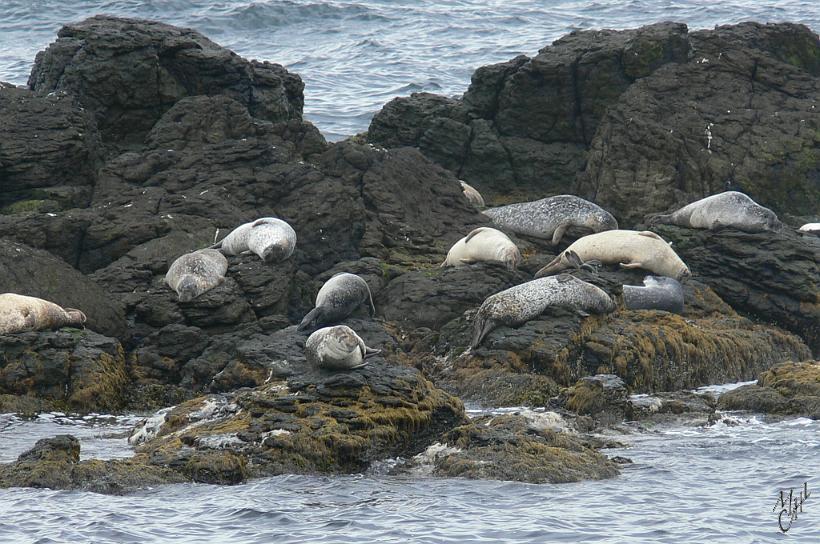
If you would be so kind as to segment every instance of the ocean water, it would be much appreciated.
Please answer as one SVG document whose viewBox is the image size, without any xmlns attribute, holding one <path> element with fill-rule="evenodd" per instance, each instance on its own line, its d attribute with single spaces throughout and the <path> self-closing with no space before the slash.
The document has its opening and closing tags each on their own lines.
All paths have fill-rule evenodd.
<svg viewBox="0 0 820 544">
<path fill-rule="evenodd" d="M 572 30 L 606 28 L 623 29 L 666 20 L 685 22 L 693 29 L 751 20 L 762 22 L 789 21 L 804 23 L 816 31 L 820 28 L 820 4 L 815 0 L 731 0 L 719 1 L 687 0 L 551 0 L 542 2 L 514 0 L 364 0 L 360 1 L 280 0 L 243 1 L 239 0 L 0 0 L 0 80 L 25 85 L 36 53 L 54 40 L 61 25 L 99 13 L 148 18 L 197 29 L 215 41 L 248 58 L 277 62 L 300 74 L 306 83 L 305 115 L 332 141 L 366 130 L 372 115 L 392 98 L 420 91 L 459 96 L 467 87 L 474 68 L 509 59 L 520 53 L 530 55 Z"/>
<path fill-rule="evenodd" d="M 198 543 L 205 542 L 256 543 L 429 543 L 508 542 L 687 543 L 820 542 L 820 422 L 798 417 L 777 422 L 750 414 L 730 414 L 724 421 L 710 427 L 671 425 L 613 436 L 626 447 L 604 452 L 633 459 L 620 476 L 609 480 L 556 485 L 537 485 L 495 481 L 473 481 L 412 476 L 385 476 L 378 470 L 366 474 L 331 477 L 286 475 L 230 487 L 195 484 L 165 486 L 120 496 L 106 496 L 88 492 L 21 489 L 0 490 L 0 543 Z M 7 461 L 56 429 L 80 436 L 83 448 L 101 457 L 122 457 L 131 454 L 122 430 L 132 424 L 134 418 L 73 418 L 61 416 L 22 420 L 8 414 L 0 417 L 0 460 Z M 802 487 L 805 481 L 811 494 L 786 536 L 779 532 L 776 505 L 780 490 Z"/>
</svg>

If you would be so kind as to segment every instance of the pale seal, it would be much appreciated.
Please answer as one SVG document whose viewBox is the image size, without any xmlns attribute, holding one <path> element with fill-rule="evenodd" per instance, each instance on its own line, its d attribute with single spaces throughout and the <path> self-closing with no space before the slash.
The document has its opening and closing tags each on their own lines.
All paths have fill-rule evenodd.
<svg viewBox="0 0 820 544">
<path fill-rule="evenodd" d="M 238 255 L 248 252 L 252 252 L 258 255 L 264 262 L 279 262 L 285 260 L 291 256 L 295 248 L 296 242 L 296 233 L 288 223 L 280 219 L 270 217 L 266 217 L 238 226 L 222 240 L 210 248 L 217 249 L 227 255 Z"/>
<path fill-rule="evenodd" d="M 9 293 L 0 294 L 0 334 L 11 334 L 20 332 L 53 329 L 57 329 L 65 326 L 82 327 L 87 319 L 82 311 L 71 308 L 64 308 L 54 303 L 39 298 Z"/>
<path fill-rule="evenodd" d="M 668 277 L 646 276 L 643 282 L 644 286 L 623 285 L 623 292 L 624 306 L 629 309 L 638 309 L 661 310 L 673 313 L 682 314 L 684 310 L 684 293 L 682 285 L 676 279 Z"/>
<path fill-rule="evenodd" d="M 363 367 L 367 364 L 366 358 L 379 354 L 381 350 L 375 350 L 367 347 L 362 339 L 349 327 L 341 325 L 318 329 L 309 336 L 305 345 L 305 354 L 308 362 L 321 368 L 340 370 L 350 370 Z"/>
<path fill-rule="evenodd" d="M 299 331 L 314 327 L 338 322 L 352 314 L 361 304 L 369 302 L 369 309 L 371 317 L 375 315 L 375 307 L 372 300 L 372 296 L 368 285 L 361 277 L 350 273 L 337 273 L 324 283 L 317 294 L 315 306 L 303 319 L 297 328 Z"/>
<path fill-rule="evenodd" d="M 583 315 L 607 313 L 615 310 L 615 304 L 607 293 L 596 286 L 567 274 L 533 280 L 510 288 L 490 296 L 480 306 L 475 318 L 471 348 L 478 347 L 488 333 L 500 326 L 517 326 L 535 318 L 551 306 L 560 306 L 573 308 Z"/>
<path fill-rule="evenodd" d="M 467 183 L 459 179 L 463 194 L 472 205 L 477 208 L 485 208 L 485 202 L 481 194 L 473 187 Z"/>
<path fill-rule="evenodd" d="M 691 276 L 690 270 L 666 241 L 656 234 L 649 231 L 613 230 L 585 236 L 577 240 L 552 261 L 538 271 L 535 277 L 551 275 L 570 267 L 576 267 L 585 262 L 597 260 L 605 264 L 617 264 L 626 269 L 642 268 L 658 275 L 672 277 L 679 280 Z"/>
<path fill-rule="evenodd" d="M 714 230 L 726 227 L 731 227 L 748 232 L 760 232 L 778 230 L 782 228 L 782 224 L 773 211 L 758 204 L 748 196 L 742 193 L 734 191 L 727 191 L 695 201 L 668 215 L 657 215 L 649 219 L 649 224 L 670 224 L 689 228 Z"/>
<path fill-rule="evenodd" d="M 801 226 L 798 230 L 803 233 L 816 234 L 820 234 L 820 223 L 808 223 Z"/>
<path fill-rule="evenodd" d="M 509 269 L 514 270 L 523 259 L 516 245 L 510 240 L 508 236 L 499 230 L 487 227 L 480 227 L 472 231 L 465 237 L 456 242 L 449 251 L 445 260 L 441 263 L 440 267 L 451 266 L 459 266 L 472 263 L 493 261 L 504 263 Z"/>
<path fill-rule="evenodd" d="M 491 218 L 496 225 L 513 232 L 539 238 L 551 240 L 552 245 L 557 245 L 569 227 L 574 226 L 587 228 L 595 232 L 617 229 L 619 224 L 610 213 L 593 203 L 573 195 L 558 195 L 534 201 L 512 204 L 485 210 L 482 213 Z"/>
<path fill-rule="evenodd" d="M 224 255 L 215 249 L 203 249 L 182 255 L 171 264 L 165 277 L 165 283 L 178 294 L 179 302 L 188 302 L 222 283 L 228 268 L 228 262 Z"/>
</svg>

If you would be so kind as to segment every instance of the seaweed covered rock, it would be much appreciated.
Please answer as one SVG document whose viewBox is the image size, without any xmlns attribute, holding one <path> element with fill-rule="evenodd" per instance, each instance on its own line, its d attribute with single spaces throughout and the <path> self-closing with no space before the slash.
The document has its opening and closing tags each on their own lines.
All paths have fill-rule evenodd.
<svg viewBox="0 0 820 544">
<path fill-rule="evenodd" d="M 151 21 L 98 15 L 77 23 L 64 26 L 58 33 L 58 39 L 37 56 L 28 85 L 41 96 L 61 90 L 76 97 L 83 106 L 94 114 L 101 132 L 108 143 L 134 143 L 140 141 L 162 114 L 183 97 L 198 95 L 225 95 L 245 105 L 254 117 L 270 121 L 284 121 L 301 118 L 303 103 L 303 82 L 278 64 L 246 60 L 211 41 L 198 32 Z"/>
<path fill-rule="evenodd" d="M 761 373 L 756 384 L 744 386 L 726 393 L 720 397 L 718 407 L 723 410 L 745 410 L 782 415 L 800 415 L 820 420 L 820 364 L 816 361 L 806 361 L 800 363 L 788 362 Z"/>
<path fill-rule="evenodd" d="M 801 236 L 787 227 L 778 232 L 747 233 L 733 229 L 711 231 L 663 225 L 655 230 L 666 238 L 673 241 L 675 249 L 687 263 L 696 277 L 705 282 L 734 308 L 763 322 L 774 323 L 802 337 L 815 355 L 820 353 L 820 254 L 820 239 L 812 236 Z"/>
<path fill-rule="evenodd" d="M 445 434 L 440 443 L 427 450 L 427 456 L 432 458 L 434 474 L 438 476 L 521 481 L 531 483 L 564 483 L 592 479 L 597 480 L 615 477 L 620 473 L 617 465 L 584 441 L 580 436 L 538 424 L 530 418 L 519 415 L 482 416 Z"/>
<path fill-rule="evenodd" d="M 103 336 L 89 330 L 64 329 L 51 332 L 29 332 L 12 335 L 0 336 L 0 393 L 42 399 L 50 408 L 84 412 L 99 411 L 108 412 L 120 409 L 124 404 L 128 382 L 123 348 L 117 340 Z"/>
</svg>

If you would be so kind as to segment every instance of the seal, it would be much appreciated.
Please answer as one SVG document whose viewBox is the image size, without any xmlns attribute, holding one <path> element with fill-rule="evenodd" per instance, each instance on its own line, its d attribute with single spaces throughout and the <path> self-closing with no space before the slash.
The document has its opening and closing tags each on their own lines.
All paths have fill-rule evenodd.
<svg viewBox="0 0 820 544">
<path fill-rule="evenodd" d="M 226 255 L 237 255 L 248 252 L 252 252 L 258 255 L 264 262 L 279 262 L 285 260 L 291 256 L 295 248 L 296 242 L 296 233 L 288 223 L 278 218 L 266 217 L 239 226 L 232 231 L 221 241 L 213 245 L 210 249 L 218 249 Z"/>
<path fill-rule="evenodd" d="M 349 273 L 337 273 L 324 283 L 317 294 L 315 306 L 303 319 L 296 329 L 300 331 L 314 327 L 338 322 L 350 315 L 363 303 L 369 302 L 369 310 L 371 317 L 375 315 L 375 308 L 368 284 L 359 276 Z"/>
<path fill-rule="evenodd" d="M 550 240 L 553 246 L 557 245 L 569 227 L 574 226 L 587 228 L 597 232 L 618 229 L 618 223 L 610 213 L 593 203 L 573 195 L 558 195 L 534 201 L 519 203 L 488 209 L 483 212 L 498 226 L 519 234 Z"/>
<path fill-rule="evenodd" d="M 573 308 L 584 316 L 588 316 L 589 312 L 599 314 L 612 312 L 616 306 L 608 294 L 596 286 L 567 274 L 560 275 L 537 279 L 512 287 L 488 297 L 479 308 L 475 318 L 471 349 L 478 347 L 490 331 L 500 326 L 518 326 L 538 316 L 551 306 L 560 306 Z"/>
<path fill-rule="evenodd" d="M 477 208 L 483 208 L 486 206 L 483 198 L 481 194 L 473 187 L 464 181 L 459 180 L 462 190 L 463 194 L 472 205 Z"/>
<path fill-rule="evenodd" d="M 360 337 L 349 327 L 341 325 L 318 329 L 309 336 L 305 345 L 305 354 L 308 362 L 321 368 L 337 370 L 350 370 L 363 367 L 367 364 L 366 359 L 380 353 L 381 351 L 368 348 Z"/>
<path fill-rule="evenodd" d="M 520 251 L 507 235 L 497 229 L 486 227 L 481 227 L 473 230 L 466 237 L 462 238 L 451 247 L 445 260 L 441 263 L 440 267 L 451 266 L 458 266 L 480 262 L 502 262 L 511 270 L 515 270 L 522 260 Z"/>
<path fill-rule="evenodd" d="M 71 308 L 63 308 L 55 303 L 38 298 L 11 293 L 0 294 L 0 334 L 10 334 L 28 331 L 33 331 L 51 329 L 58 329 L 65 326 L 82 327 L 87 320 L 86 316 L 82 311 Z"/>
<path fill-rule="evenodd" d="M 780 230 L 783 226 L 773 211 L 758 204 L 748 196 L 736 191 L 727 191 L 695 201 L 668 215 L 657 215 L 649 218 L 649 225 L 664 224 L 670 224 L 690 228 L 715 230 L 727 227 L 732 227 L 749 233 Z"/>
<path fill-rule="evenodd" d="M 820 223 L 808 223 L 801 226 L 798 230 L 803 233 L 816 234 L 820 234 Z"/>
<path fill-rule="evenodd" d="M 672 277 L 678 280 L 691 276 L 690 270 L 666 241 L 656 234 L 649 231 L 613 230 L 585 236 L 577 240 L 558 256 L 536 273 L 535 278 L 551 275 L 570 267 L 577 267 L 585 263 L 595 260 L 605 264 L 617 264 L 626 269 L 642 268 L 659 275 Z"/>
<path fill-rule="evenodd" d="M 638 309 L 661 310 L 682 315 L 684 308 L 684 294 L 682 285 L 675 278 L 652 276 L 645 276 L 643 282 L 644 286 L 623 285 L 623 298 L 625 307 L 629 309 Z"/>
<path fill-rule="evenodd" d="M 178 301 L 183 302 L 188 302 L 219 285 L 223 282 L 228 268 L 228 262 L 224 255 L 215 249 L 202 249 L 180 256 L 173 262 L 165 276 L 165 283 L 178 294 Z"/>
</svg>

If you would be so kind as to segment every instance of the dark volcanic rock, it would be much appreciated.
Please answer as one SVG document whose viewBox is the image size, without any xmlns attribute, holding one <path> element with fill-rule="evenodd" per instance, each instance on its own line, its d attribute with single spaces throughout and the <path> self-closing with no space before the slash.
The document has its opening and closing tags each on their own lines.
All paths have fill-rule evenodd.
<svg viewBox="0 0 820 544">
<path fill-rule="evenodd" d="M 747 233 L 732 229 L 724 229 L 717 232 L 660 225 L 656 230 L 667 239 L 673 241 L 676 252 L 682 257 L 697 278 L 707 283 L 734 308 L 763 322 L 774 323 L 801 336 L 816 356 L 820 351 L 820 255 L 820 238 L 800 235 L 787 228 L 779 232 Z"/>
<path fill-rule="evenodd" d="M 86 327 L 111 336 L 123 336 L 126 326 L 122 305 L 95 282 L 80 273 L 75 269 L 47 252 L 6 240 L 0 238 L 0 293 L 8 292 L 41 298 L 55 303 L 63 307 L 77 308 L 84 312 L 88 319 Z"/>
<path fill-rule="evenodd" d="M 785 363 L 760 374 L 757 385 L 749 385 L 724 393 L 719 400 L 719 408 L 725 410 L 746 410 L 783 415 L 800 415 L 820 420 L 820 364 L 816 361 L 807 361 L 800 363 Z"/>
<path fill-rule="evenodd" d="M 29 90 L 0 84 L 0 191 L 0 214 L 9 215 L 33 211 L 54 212 L 61 209 L 87 205 L 91 197 L 99 154 L 99 138 L 93 118 L 74 103 L 72 98 L 64 93 L 55 93 L 40 97 Z"/>
<path fill-rule="evenodd" d="M 58 33 L 59 39 L 38 55 L 28 85 L 40 95 L 62 90 L 77 97 L 83 106 L 94 113 L 101 131 L 108 143 L 121 142 L 138 143 L 161 116 L 181 98 L 197 95 L 225 95 L 245 105 L 254 117 L 270 121 L 301 119 L 303 103 L 303 84 L 300 78 L 276 64 L 248 61 L 210 41 L 198 32 L 156 22 L 99 15 L 64 27 Z"/>
<path fill-rule="evenodd" d="M 126 389 L 128 382 L 123 350 L 118 341 L 87 330 L 66 329 L 52 332 L 30 332 L 0 337 L 0 394 L 10 394 L 36 397 L 50 402 L 53 408 L 83 412 L 100 411 L 108 412 L 118 410 L 124 405 Z"/>
<path fill-rule="evenodd" d="M 573 193 L 593 200 L 613 213 L 624 228 L 643 220 L 645 214 L 661 212 L 727 189 L 741 190 L 781 214 L 816 216 L 820 192 L 820 116 L 814 104 L 820 91 L 820 43 L 816 34 L 802 25 L 745 23 L 689 33 L 684 25 L 664 23 L 633 30 L 574 32 L 542 50 L 532 59 L 522 56 L 500 64 L 479 68 L 462 100 L 424 94 L 392 100 L 374 117 L 368 132 L 368 141 L 389 147 L 412 145 L 480 190 L 489 204 L 531 200 L 562 193 Z"/>
</svg>

